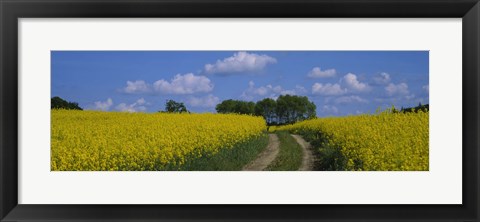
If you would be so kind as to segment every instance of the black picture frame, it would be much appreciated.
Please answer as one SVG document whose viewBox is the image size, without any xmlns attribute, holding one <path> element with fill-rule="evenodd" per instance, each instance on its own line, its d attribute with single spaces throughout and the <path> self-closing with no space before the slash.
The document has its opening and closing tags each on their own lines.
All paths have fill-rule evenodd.
<svg viewBox="0 0 480 222">
<path fill-rule="evenodd" d="M 90 0 L 0 0 L 1 57 L 0 96 L 0 221 L 155 221 L 296 221 L 464 221 L 479 221 L 479 139 L 479 103 L 480 5 L 478 0 L 281 0 L 122 0 L 115 1 L 103 0 L 98 1 Z M 427 18 L 438 18 L 451 17 L 462 18 L 463 70 L 462 79 L 463 107 L 463 204 L 459 205 L 30 205 L 18 204 L 18 78 L 18 18 L 46 18 L 67 18 L 82 17 L 91 18 L 154 17 L 213 17 L 217 18 L 240 17 L 276 18 L 281 17 L 316 17 Z"/>
</svg>

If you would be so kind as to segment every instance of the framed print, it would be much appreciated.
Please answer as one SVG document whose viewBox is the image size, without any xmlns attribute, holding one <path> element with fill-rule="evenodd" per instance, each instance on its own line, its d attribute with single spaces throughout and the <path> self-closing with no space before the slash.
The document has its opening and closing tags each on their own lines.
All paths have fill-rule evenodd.
<svg viewBox="0 0 480 222">
<path fill-rule="evenodd" d="M 479 196 L 478 189 L 479 156 L 478 152 L 479 20 L 480 6 L 477 0 L 457 1 L 332 1 L 328 0 L 300 1 L 279 0 L 269 1 L 112 1 L 69 0 L 59 1 L 6 1 L 1 1 L 1 112 L 0 221 L 147 220 L 172 221 L 218 220 L 225 221 L 353 221 L 376 220 L 399 221 L 478 221 Z"/>
</svg>

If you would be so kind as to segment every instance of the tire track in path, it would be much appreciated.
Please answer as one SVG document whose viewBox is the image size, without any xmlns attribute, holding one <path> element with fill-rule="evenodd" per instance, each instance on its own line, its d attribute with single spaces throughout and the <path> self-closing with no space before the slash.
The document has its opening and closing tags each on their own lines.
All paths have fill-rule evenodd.
<svg viewBox="0 0 480 222">
<path fill-rule="evenodd" d="M 255 160 L 246 165 L 243 169 L 243 171 L 261 171 L 267 168 L 270 163 L 276 158 L 279 152 L 279 139 L 277 135 L 275 134 L 269 134 L 269 142 L 265 150 L 260 153 Z"/>
<path fill-rule="evenodd" d="M 302 162 L 301 167 L 300 165 L 299 171 L 312 171 L 313 169 L 314 161 L 314 157 L 311 150 L 311 145 L 306 141 L 299 135 L 297 135 L 291 134 L 292 137 L 299 143 L 302 148 L 303 155 Z"/>
</svg>

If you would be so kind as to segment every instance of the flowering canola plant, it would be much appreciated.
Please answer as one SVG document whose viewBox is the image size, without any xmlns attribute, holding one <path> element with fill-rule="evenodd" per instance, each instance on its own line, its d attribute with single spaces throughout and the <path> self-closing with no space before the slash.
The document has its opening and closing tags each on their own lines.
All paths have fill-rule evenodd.
<svg viewBox="0 0 480 222">
<path fill-rule="evenodd" d="M 51 171 L 102 171 L 111 170 L 115 171 L 126 170 L 164 170 L 170 167 L 180 166 L 191 159 L 214 155 L 222 149 L 228 149 L 254 138 L 261 136 L 266 129 L 264 118 L 245 115 L 227 114 L 184 114 L 162 113 L 133 113 L 62 110 L 51 110 Z"/>
<path fill-rule="evenodd" d="M 382 171 L 399 170 L 403 170 L 424 171 L 429 169 L 429 116 L 428 112 L 408 113 L 393 113 L 386 111 L 378 114 L 367 114 L 355 116 L 320 118 L 301 122 L 291 125 L 278 128 L 277 130 L 287 130 L 304 135 L 308 138 L 321 141 L 318 149 L 322 149 L 325 147 L 333 147 L 339 151 L 344 159 L 344 170 L 362 170 L 369 171 L 378 170 Z"/>
</svg>

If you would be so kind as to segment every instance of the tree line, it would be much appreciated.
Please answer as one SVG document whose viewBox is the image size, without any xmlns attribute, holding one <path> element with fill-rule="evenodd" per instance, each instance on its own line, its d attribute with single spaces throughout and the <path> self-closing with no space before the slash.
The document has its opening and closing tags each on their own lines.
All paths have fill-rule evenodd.
<svg viewBox="0 0 480 222">
<path fill-rule="evenodd" d="M 405 108 L 402 106 L 400 110 L 396 108 L 393 105 L 392 108 L 388 110 L 390 110 L 390 112 L 395 113 L 418 113 L 420 111 L 424 112 L 428 112 L 429 110 L 429 104 L 423 104 L 423 106 L 420 102 L 419 105 L 415 107 L 411 107 Z"/>
<path fill-rule="evenodd" d="M 63 99 L 57 96 L 51 98 L 51 109 L 57 109 L 78 110 L 83 110 L 79 105 L 77 102 L 70 102 Z M 190 113 L 187 109 L 184 103 L 177 102 L 173 100 L 167 100 L 165 104 L 165 111 L 159 111 L 159 112 L 180 113 L 186 112 Z"/>
<path fill-rule="evenodd" d="M 316 116 L 316 105 L 312 102 L 310 102 L 306 96 L 282 95 L 275 100 L 270 98 L 266 98 L 255 103 L 251 102 L 230 99 L 224 101 L 216 106 L 216 111 L 219 113 L 232 113 L 254 115 L 259 116 L 263 116 L 267 123 L 267 125 L 274 125 L 291 124 L 300 121 L 317 117 Z"/>
<path fill-rule="evenodd" d="M 275 100 L 270 98 L 266 98 L 257 102 L 228 99 L 216 105 L 216 109 L 217 113 L 231 113 L 261 116 L 265 119 L 268 125 L 274 125 L 291 124 L 300 121 L 317 117 L 316 116 L 316 105 L 312 102 L 310 102 L 306 96 L 282 95 Z M 166 100 L 165 109 L 158 112 L 177 113 L 183 113 L 185 112 L 190 113 L 187 109 L 184 103 L 173 101 L 175 100 Z"/>
<path fill-rule="evenodd" d="M 79 105 L 78 103 L 74 102 L 70 102 L 63 99 L 57 96 L 51 98 L 51 109 L 60 109 L 79 110 L 83 110 Z"/>
<path fill-rule="evenodd" d="M 312 102 L 310 102 L 306 96 L 282 95 L 275 100 L 271 98 L 266 98 L 257 102 L 253 102 L 229 99 L 222 102 L 216 105 L 216 109 L 217 113 L 231 113 L 261 116 L 265 119 L 268 125 L 274 125 L 291 124 L 300 121 L 317 117 L 316 116 L 316 105 Z M 51 99 L 51 109 L 60 109 L 83 110 L 76 102 L 69 102 L 57 96 Z M 175 101 L 170 99 L 166 101 L 164 110 L 160 110 L 159 112 L 172 113 L 191 113 L 187 109 L 184 103 Z"/>
<path fill-rule="evenodd" d="M 427 112 L 429 111 L 429 104 L 424 104 L 423 106 L 420 102 L 419 105 L 415 107 L 404 108 L 402 107 L 400 111 L 401 113 L 418 112 L 418 111 Z"/>
<path fill-rule="evenodd" d="M 189 112 L 184 104 L 185 103 L 177 102 L 176 101 L 169 99 L 171 100 L 167 100 L 165 104 L 165 109 L 164 111 L 160 110 L 159 112 L 165 113 L 163 112 L 172 113 L 183 113 L 185 112 L 190 113 L 190 110 Z"/>
</svg>

